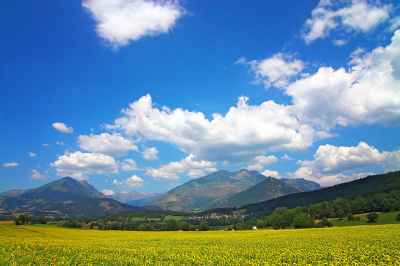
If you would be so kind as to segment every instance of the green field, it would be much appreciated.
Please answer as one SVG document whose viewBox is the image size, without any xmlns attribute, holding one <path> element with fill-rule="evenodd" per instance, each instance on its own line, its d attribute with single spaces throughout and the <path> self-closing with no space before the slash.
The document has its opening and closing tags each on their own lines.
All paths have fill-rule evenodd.
<svg viewBox="0 0 400 266">
<path fill-rule="evenodd" d="M 202 232 L 150 232 L 82 230 L 58 228 L 36 225 L 23 226 L 7 225 L 0 225 L 0 264 L 7 265 L 301 265 L 400 265 L 400 225 L 394 224 L 386 225 L 340 227 L 313 229 L 241 231 L 229 232 L 212 231 Z"/>
<path fill-rule="evenodd" d="M 360 217 L 360 221 L 347 221 L 346 219 L 340 220 L 336 219 L 330 219 L 334 227 L 335 226 L 341 227 L 346 226 L 367 225 L 373 225 L 394 224 L 400 224 L 400 221 L 396 221 L 396 217 L 398 214 L 398 212 L 383 213 L 379 212 L 380 213 L 377 213 L 379 217 L 376 222 L 372 223 L 368 223 L 368 219 L 366 218 L 367 214 L 357 215 L 355 215 Z"/>
<path fill-rule="evenodd" d="M 174 220 L 179 221 L 183 220 L 183 219 L 187 217 L 183 216 L 171 216 L 169 215 L 165 217 L 164 221 Z"/>
</svg>

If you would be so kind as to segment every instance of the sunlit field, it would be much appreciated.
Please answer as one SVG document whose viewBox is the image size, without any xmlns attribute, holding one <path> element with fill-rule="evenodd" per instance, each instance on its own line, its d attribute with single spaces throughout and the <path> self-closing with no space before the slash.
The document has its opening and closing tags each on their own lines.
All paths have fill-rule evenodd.
<svg viewBox="0 0 400 266">
<path fill-rule="evenodd" d="M 0 265 L 301 265 L 306 264 L 323 265 L 344 265 L 348 264 L 361 265 L 381 264 L 390 265 L 400 265 L 400 225 L 385 225 L 324 228 L 320 229 L 288 230 L 233 231 L 227 232 L 216 231 L 202 232 L 156 232 L 110 231 L 67 229 L 44 226 L 26 226 L 0 225 Z"/>
</svg>

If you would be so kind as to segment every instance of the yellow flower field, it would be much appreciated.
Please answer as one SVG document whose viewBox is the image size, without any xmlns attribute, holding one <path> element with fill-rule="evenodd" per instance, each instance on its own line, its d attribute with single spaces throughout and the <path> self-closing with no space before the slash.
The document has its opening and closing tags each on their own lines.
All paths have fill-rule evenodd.
<svg viewBox="0 0 400 266">
<path fill-rule="evenodd" d="M 0 225 L 0 265 L 350 265 L 400 265 L 400 225 L 355 226 L 351 227 L 293 230 L 269 230 L 225 232 L 214 231 L 210 232 L 142 232 L 85 230 L 54 228 L 42 226 L 26 226 Z"/>
</svg>

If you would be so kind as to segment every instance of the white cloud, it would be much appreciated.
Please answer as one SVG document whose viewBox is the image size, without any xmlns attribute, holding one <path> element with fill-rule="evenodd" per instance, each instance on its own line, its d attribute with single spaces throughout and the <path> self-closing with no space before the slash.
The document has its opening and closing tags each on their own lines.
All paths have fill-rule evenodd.
<svg viewBox="0 0 400 266">
<path fill-rule="evenodd" d="M 179 179 L 177 173 L 183 173 L 187 172 L 187 175 L 193 178 L 203 176 L 205 175 L 204 172 L 214 172 L 218 170 L 215 167 L 216 163 L 208 161 L 201 160 L 197 160 L 196 156 L 190 154 L 185 158 L 178 162 L 172 162 L 157 169 L 152 168 L 148 168 L 145 175 L 151 176 L 156 179 L 161 179 L 174 180 Z"/>
<path fill-rule="evenodd" d="M 73 128 L 71 127 L 69 127 L 63 123 L 59 122 L 57 122 L 52 124 L 53 128 L 54 128 L 59 131 L 63 133 L 71 133 L 73 132 Z"/>
<path fill-rule="evenodd" d="M 165 171 L 161 169 L 157 169 L 149 167 L 145 173 L 145 175 L 150 176 L 157 180 L 175 180 L 179 179 L 179 176 L 175 173 L 170 173 Z"/>
<path fill-rule="evenodd" d="M 383 165 L 385 171 L 387 172 L 392 171 L 396 171 L 400 170 L 400 150 L 396 151 L 388 152 L 384 152 L 382 153 L 386 156 L 385 161 Z"/>
<path fill-rule="evenodd" d="M 289 176 L 296 178 L 303 178 L 317 182 L 323 185 L 333 185 L 339 183 L 351 181 L 373 173 L 366 173 L 347 175 L 343 174 L 343 173 L 355 171 L 364 167 L 369 167 L 378 165 L 382 165 L 385 169 L 385 171 L 394 171 L 400 169 L 400 151 L 395 151 L 391 152 L 385 151 L 382 152 L 364 142 L 360 142 L 356 147 L 334 146 L 329 144 L 320 146 L 314 155 L 314 160 L 312 161 L 305 160 L 300 162 L 300 168 L 293 174 L 288 173 Z"/>
<path fill-rule="evenodd" d="M 168 33 L 173 27 L 178 19 L 185 14 L 185 10 L 180 6 L 178 1 L 160 0 L 115 0 L 111 1 L 107 0 L 84 0 L 82 4 L 92 15 L 96 22 L 96 31 L 99 36 L 112 45 L 115 49 L 121 46 L 127 45 L 131 40 L 136 41 L 145 36 L 155 36 L 164 33 Z"/>
<path fill-rule="evenodd" d="M 56 145 L 62 146 L 66 145 L 62 142 L 56 142 L 55 141 Z"/>
<path fill-rule="evenodd" d="M 101 193 L 107 196 L 114 195 L 115 195 L 115 193 L 113 190 L 105 189 L 104 189 L 100 192 L 103 192 Z"/>
<path fill-rule="evenodd" d="M 314 161 L 302 161 L 301 166 L 304 167 L 309 167 L 313 169 L 313 172 L 328 174 L 335 174 L 349 171 L 353 171 L 363 167 L 369 166 L 380 165 L 385 161 L 387 156 L 379 152 L 378 150 L 364 142 L 360 142 L 357 147 L 349 147 L 341 146 L 339 147 L 327 144 L 319 146 L 319 147 L 314 155 Z"/>
<path fill-rule="evenodd" d="M 58 176 L 69 176 L 78 179 L 86 179 L 87 175 L 102 174 L 111 174 L 118 173 L 118 165 L 115 161 L 113 157 L 106 155 L 98 153 L 83 153 L 79 151 L 72 153 L 65 151 L 64 155 L 58 157 L 58 160 L 50 164 L 51 166 L 55 167 Z"/>
<path fill-rule="evenodd" d="M 400 16 L 398 16 L 390 20 L 391 27 L 390 25 L 389 30 L 389 31 L 393 32 L 398 29 L 400 28 Z"/>
<path fill-rule="evenodd" d="M 142 157 L 150 161 L 159 159 L 157 157 L 157 156 L 159 152 L 158 151 L 156 148 L 152 147 L 153 148 L 147 148 L 143 151 L 143 155 Z"/>
<path fill-rule="evenodd" d="M 192 178 L 196 178 L 205 176 L 206 175 L 204 171 L 197 169 L 193 169 L 189 171 L 186 175 Z"/>
<path fill-rule="evenodd" d="M 84 135 L 80 135 L 78 138 L 78 143 L 80 148 L 87 151 L 97 153 L 101 153 L 109 155 L 115 157 L 120 157 L 125 155 L 131 150 L 138 151 L 137 145 L 134 145 L 132 140 L 124 138 L 119 134 L 115 133 L 111 135 L 107 133 L 103 133 L 99 135 L 95 135 L 91 134 L 90 136 Z"/>
<path fill-rule="evenodd" d="M 400 124 L 400 30 L 397 30 L 392 39 L 392 43 L 384 48 L 380 47 L 375 49 L 370 53 L 364 54 L 362 49 L 358 49 L 352 54 L 351 67 L 348 71 L 343 68 L 336 70 L 330 67 L 321 67 L 316 73 L 294 82 L 285 89 L 287 94 L 293 98 L 293 111 L 302 123 L 320 126 L 328 131 L 338 124 L 343 126 L 352 125 L 381 123 L 386 126 L 396 126 Z"/>
<path fill-rule="evenodd" d="M 41 174 L 37 171 L 33 169 L 31 175 L 30 174 L 30 179 L 37 180 L 43 180 L 47 178 L 46 176 Z"/>
<path fill-rule="evenodd" d="M 49 146 L 49 144 L 45 143 L 41 144 L 44 146 Z"/>
<path fill-rule="evenodd" d="M 10 162 L 12 163 L 3 163 L 3 167 L 14 167 L 19 166 L 18 163 L 14 162 Z"/>
<path fill-rule="evenodd" d="M 290 78 L 295 76 L 299 73 L 304 69 L 304 63 L 300 60 L 296 59 L 292 59 L 290 55 L 286 54 L 278 53 L 271 57 L 260 61 L 255 60 L 248 63 L 245 58 L 241 58 L 235 63 L 242 63 L 240 64 L 250 65 L 255 74 L 255 83 L 263 82 L 267 89 L 273 85 L 276 87 L 281 88 L 285 87 L 289 82 Z"/>
<path fill-rule="evenodd" d="M 339 39 L 338 40 L 334 40 L 333 43 L 334 45 L 338 46 L 342 46 L 346 44 L 347 44 L 348 41 L 347 40 Z"/>
<path fill-rule="evenodd" d="M 311 18 L 307 20 L 304 26 L 303 39 L 308 44 L 319 38 L 323 38 L 329 35 L 330 31 L 336 28 L 343 29 L 344 32 L 360 32 L 367 33 L 372 31 L 380 24 L 388 20 L 391 7 L 390 5 L 383 5 L 378 2 L 369 2 L 361 0 L 354 0 L 352 1 L 336 1 L 333 3 L 325 1 L 321 1 L 311 14 Z"/>
<path fill-rule="evenodd" d="M 124 180 L 123 179 L 123 183 L 129 188 L 139 188 L 143 186 L 144 180 L 139 177 L 135 175 L 134 175 Z"/>
<path fill-rule="evenodd" d="M 281 177 L 277 171 L 274 171 L 266 170 L 262 172 L 263 175 L 269 177 L 277 178 L 281 178 Z"/>
<path fill-rule="evenodd" d="M 284 154 L 281 158 L 282 161 L 290 161 L 295 160 L 286 154 Z"/>
<path fill-rule="evenodd" d="M 37 154 L 33 153 L 34 152 L 29 152 L 29 156 L 33 158 L 36 158 Z"/>
<path fill-rule="evenodd" d="M 122 167 L 121 169 L 124 171 L 129 171 L 138 170 L 137 163 L 132 159 L 124 159 L 124 162 L 120 163 Z"/>
<path fill-rule="evenodd" d="M 114 185 L 118 186 L 122 186 L 122 182 L 118 182 L 115 178 L 112 183 Z"/>
<path fill-rule="evenodd" d="M 264 165 L 267 165 L 278 162 L 278 158 L 272 155 L 267 157 L 265 156 L 258 156 L 254 158 L 253 163 L 255 164 L 250 164 L 246 167 L 245 168 L 251 171 L 253 170 L 260 171 L 264 168 Z"/>
<path fill-rule="evenodd" d="M 226 115 L 214 114 L 211 121 L 205 118 L 203 113 L 185 110 L 179 108 L 171 111 L 167 108 L 153 108 L 152 98 L 148 95 L 130 104 L 129 108 L 122 110 L 123 117 L 116 119 L 115 125 L 106 125 L 107 129 L 121 129 L 128 135 L 142 137 L 146 140 L 156 140 L 170 143 L 179 146 L 181 150 L 189 154 L 195 154 L 199 158 L 210 161 L 246 162 L 257 156 L 265 154 L 265 150 L 302 150 L 312 145 L 315 131 L 309 126 L 300 124 L 296 117 L 292 114 L 287 106 L 277 104 L 272 101 L 265 102 L 258 106 L 247 105 L 248 97 L 239 97 L 237 107 L 231 107 Z"/>
</svg>

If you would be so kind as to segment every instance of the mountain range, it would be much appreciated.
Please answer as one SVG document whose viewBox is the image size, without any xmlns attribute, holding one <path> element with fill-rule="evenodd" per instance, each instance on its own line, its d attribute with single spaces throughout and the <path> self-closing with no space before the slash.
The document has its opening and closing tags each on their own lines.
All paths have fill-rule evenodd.
<svg viewBox="0 0 400 266">
<path fill-rule="evenodd" d="M 150 206 L 146 207 L 137 207 L 121 203 L 115 200 L 106 198 L 105 196 L 85 181 L 78 181 L 69 177 L 65 177 L 34 189 L 30 189 L 25 191 L 20 190 L 16 191 L 15 190 L 2 193 L 0 200 L 0 214 L 5 215 L 23 213 L 29 213 L 33 215 L 45 215 L 49 217 L 59 218 L 84 217 L 94 217 L 126 211 L 159 209 Z"/>
<path fill-rule="evenodd" d="M 78 181 L 69 177 L 65 177 L 34 189 L 9 190 L 0 194 L 0 215 L 26 213 L 58 218 L 94 217 L 126 211 L 147 210 L 198 211 L 222 207 L 240 207 L 247 204 L 256 203 L 291 194 L 320 188 L 319 184 L 305 180 L 280 180 L 265 176 L 256 171 L 250 171 L 243 169 L 236 172 L 230 172 L 222 170 L 188 182 L 165 193 L 139 193 L 135 192 L 121 193 L 105 196 L 85 181 Z"/>
<path fill-rule="evenodd" d="M 108 195 L 107 197 L 132 206 L 143 206 L 152 201 L 162 196 L 165 193 L 154 193 L 156 192 L 143 193 L 133 192 L 135 191 L 131 192 L 128 192 L 116 193 L 113 195 Z"/>
<path fill-rule="evenodd" d="M 200 211 L 212 208 L 216 208 L 230 206 L 235 206 L 239 207 L 245 204 L 254 203 L 293 193 L 303 192 L 303 190 L 274 178 L 265 176 L 256 171 L 250 171 L 243 169 L 236 172 L 230 172 L 221 170 L 203 177 L 190 181 L 169 191 L 160 197 L 148 203 L 148 205 L 157 206 L 165 210 L 182 211 Z M 321 187 L 313 181 L 307 181 L 298 183 L 304 184 L 310 182 L 308 186 Z"/>
</svg>

